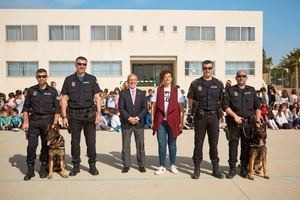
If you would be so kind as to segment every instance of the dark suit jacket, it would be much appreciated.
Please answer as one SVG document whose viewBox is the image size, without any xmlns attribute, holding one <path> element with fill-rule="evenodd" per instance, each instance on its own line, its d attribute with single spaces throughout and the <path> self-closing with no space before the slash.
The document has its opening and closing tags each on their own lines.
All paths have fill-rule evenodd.
<svg viewBox="0 0 300 200">
<path fill-rule="evenodd" d="M 139 119 L 139 123 L 134 126 L 137 128 L 144 128 L 145 124 L 145 117 L 147 113 L 147 103 L 146 94 L 145 92 L 138 89 L 136 89 L 136 96 L 134 105 L 133 105 L 131 97 L 130 90 L 128 89 L 129 90 L 124 90 L 120 92 L 119 103 L 119 107 L 121 124 L 122 128 L 127 129 L 133 126 L 129 121 L 128 122 L 129 117 L 136 117 L 136 115 Z"/>
</svg>

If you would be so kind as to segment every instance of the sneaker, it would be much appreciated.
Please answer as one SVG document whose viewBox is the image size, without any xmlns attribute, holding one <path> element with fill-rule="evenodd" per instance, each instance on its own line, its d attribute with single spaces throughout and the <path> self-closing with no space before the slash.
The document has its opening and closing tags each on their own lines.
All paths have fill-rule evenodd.
<svg viewBox="0 0 300 200">
<path fill-rule="evenodd" d="M 170 171 L 175 174 L 179 173 L 178 172 L 177 167 L 175 165 L 171 165 L 170 167 Z"/>
<path fill-rule="evenodd" d="M 156 175 L 159 175 L 165 172 L 166 172 L 166 168 L 162 166 L 161 166 L 157 169 L 157 172 L 156 170 L 154 174 Z"/>
</svg>

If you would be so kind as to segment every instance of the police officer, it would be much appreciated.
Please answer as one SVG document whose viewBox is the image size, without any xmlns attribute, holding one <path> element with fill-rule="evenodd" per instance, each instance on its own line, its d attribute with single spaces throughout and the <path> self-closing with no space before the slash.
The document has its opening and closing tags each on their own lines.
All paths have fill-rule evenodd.
<svg viewBox="0 0 300 200">
<path fill-rule="evenodd" d="M 192 179 L 198 179 L 200 175 L 200 164 L 203 158 L 203 144 L 206 132 L 207 132 L 210 150 L 209 151 L 210 158 L 212 163 L 213 171 L 212 175 L 220 179 L 224 178 L 224 176 L 219 170 L 219 162 L 218 151 L 217 146 L 219 138 L 219 121 L 218 116 L 220 105 L 223 95 L 223 90 L 224 88 L 222 82 L 212 76 L 213 67 L 213 63 L 209 60 L 202 61 L 203 76 L 193 81 L 190 86 L 188 95 L 189 103 L 192 108 L 194 115 L 194 125 L 195 129 L 194 146 L 193 161 L 195 166 L 193 176 L 192 174 Z"/>
<path fill-rule="evenodd" d="M 96 124 L 100 124 L 100 94 L 99 96 L 100 89 L 95 76 L 86 73 L 87 63 L 87 59 L 81 56 L 76 58 L 75 64 L 76 68 L 76 72 L 73 74 L 65 78 L 62 89 L 61 94 L 62 121 L 64 126 L 67 127 L 71 135 L 71 151 L 73 168 L 68 175 L 73 176 L 80 172 L 80 145 L 81 131 L 83 127 L 86 142 L 89 167 L 89 172 L 93 175 L 98 175 L 99 173 L 96 167 L 96 146 L 95 148 L 96 140 Z"/>
<path fill-rule="evenodd" d="M 241 168 L 240 175 L 245 178 L 247 177 L 247 167 L 249 159 L 249 152 L 251 132 L 251 124 L 252 120 L 251 117 L 255 114 L 255 119 L 258 126 L 260 123 L 260 103 L 255 90 L 253 87 L 246 85 L 247 77 L 245 70 L 240 70 L 236 73 L 236 77 L 237 84 L 228 88 L 225 95 L 223 106 L 223 108 L 226 112 L 228 117 L 229 141 L 229 172 L 225 178 L 232 179 L 236 174 L 237 151 L 239 142 L 239 138 L 241 138 L 241 153 L 240 157 L 241 163 Z"/>
<path fill-rule="evenodd" d="M 49 124 L 57 124 L 59 116 L 60 110 L 59 102 L 57 99 L 58 94 L 56 90 L 47 84 L 47 71 L 44 69 L 38 69 L 36 73 L 36 77 L 38 84 L 33 86 L 29 88 L 27 94 L 25 98 L 23 110 L 23 122 L 22 129 L 27 133 L 26 137 L 28 141 L 27 150 L 27 160 L 28 170 L 23 180 L 29 180 L 35 176 L 34 170 L 34 166 L 36 157 L 36 151 L 38 144 L 38 137 L 41 136 L 41 150 L 40 157 L 41 165 L 39 173 L 40 178 L 47 178 L 47 172 L 46 170 L 48 158 L 48 149 L 46 140 L 48 127 Z"/>
</svg>

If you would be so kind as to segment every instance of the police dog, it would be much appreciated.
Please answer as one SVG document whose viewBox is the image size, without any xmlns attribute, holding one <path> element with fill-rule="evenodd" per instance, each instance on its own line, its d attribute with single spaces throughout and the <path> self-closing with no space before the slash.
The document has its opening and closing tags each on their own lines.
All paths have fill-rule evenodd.
<svg viewBox="0 0 300 200">
<path fill-rule="evenodd" d="M 268 173 L 267 164 L 267 156 L 266 137 L 267 139 L 266 126 L 267 128 L 266 122 L 263 122 L 260 126 L 254 125 L 253 126 L 253 131 L 250 143 L 249 156 L 248 172 L 248 176 L 250 180 L 254 180 L 254 173 L 259 174 L 261 173 L 261 169 L 263 169 L 264 177 L 264 178 L 269 179 L 270 177 Z"/>
<path fill-rule="evenodd" d="M 53 125 L 55 126 L 48 127 L 48 132 L 47 139 L 49 148 L 48 153 L 49 158 L 48 160 L 48 164 L 49 170 L 48 179 L 52 179 L 53 177 L 53 172 L 59 172 L 62 177 L 64 178 L 68 178 L 67 172 L 66 172 L 65 168 L 65 164 L 64 160 L 65 156 L 65 143 L 64 139 L 60 133 L 59 134 L 59 130 L 58 125 Z"/>
</svg>

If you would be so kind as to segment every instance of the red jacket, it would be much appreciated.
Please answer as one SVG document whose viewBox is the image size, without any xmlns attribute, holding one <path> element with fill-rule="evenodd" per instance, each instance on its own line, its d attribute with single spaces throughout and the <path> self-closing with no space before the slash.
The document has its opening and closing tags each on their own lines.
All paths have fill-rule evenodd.
<svg viewBox="0 0 300 200">
<path fill-rule="evenodd" d="M 171 94 L 169 103 L 168 107 L 167 120 L 169 126 L 170 126 L 174 138 L 180 135 L 182 131 L 179 129 L 180 121 L 180 107 L 178 101 L 178 90 L 176 86 L 172 86 L 171 89 Z M 154 120 L 153 134 L 155 134 L 165 117 L 164 98 L 164 86 L 160 86 L 157 90 L 156 106 Z"/>
</svg>

